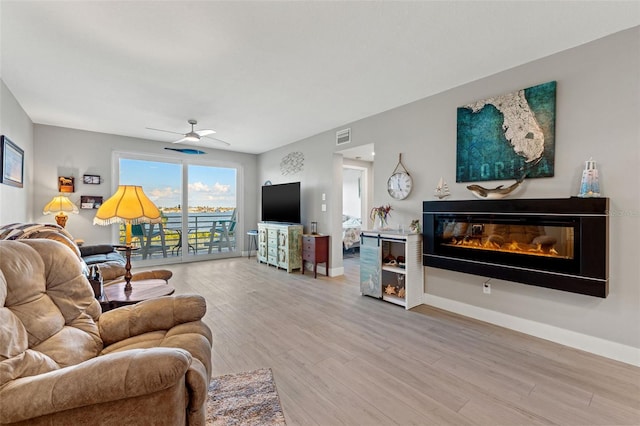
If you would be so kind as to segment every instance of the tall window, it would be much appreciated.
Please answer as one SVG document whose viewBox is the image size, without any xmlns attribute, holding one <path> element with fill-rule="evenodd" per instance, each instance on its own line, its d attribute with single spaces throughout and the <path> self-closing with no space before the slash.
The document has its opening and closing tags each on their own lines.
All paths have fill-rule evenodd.
<svg viewBox="0 0 640 426">
<path fill-rule="evenodd" d="M 145 224 L 134 226 L 133 231 L 134 243 L 140 247 L 135 253 L 137 260 L 159 259 L 164 258 L 177 260 L 199 256 L 223 256 L 236 253 L 238 249 L 236 242 L 238 211 L 237 189 L 238 183 L 238 169 L 234 167 L 220 167 L 183 162 L 127 157 L 123 155 L 119 160 L 119 184 L 138 185 L 143 187 L 145 193 L 154 202 L 161 212 L 163 217 L 162 223 L 153 225 Z"/>
</svg>

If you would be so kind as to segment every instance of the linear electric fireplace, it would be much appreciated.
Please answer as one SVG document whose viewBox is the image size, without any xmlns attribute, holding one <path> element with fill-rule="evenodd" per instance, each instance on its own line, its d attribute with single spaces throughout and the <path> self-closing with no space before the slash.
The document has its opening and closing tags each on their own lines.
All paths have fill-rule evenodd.
<svg viewBox="0 0 640 426">
<path fill-rule="evenodd" d="M 594 296 L 605 298 L 608 294 L 608 198 L 579 198 L 573 197 L 566 199 L 471 200 L 463 201 L 424 201 L 423 206 L 423 265 Z"/>
</svg>

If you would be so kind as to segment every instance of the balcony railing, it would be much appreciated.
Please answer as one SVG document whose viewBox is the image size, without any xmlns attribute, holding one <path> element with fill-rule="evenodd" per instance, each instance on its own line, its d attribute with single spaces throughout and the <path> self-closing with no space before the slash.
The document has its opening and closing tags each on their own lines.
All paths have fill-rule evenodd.
<svg viewBox="0 0 640 426">
<path fill-rule="evenodd" d="M 143 225 L 146 232 L 153 230 L 149 246 L 153 249 L 145 254 L 143 250 L 135 250 L 131 256 L 135 260 L 152 257 L 163 257 L 165 251 L 168 257 L 177 257 L 182 255 L 182 216 L 177 215 L 163 217 L 162 230 L 164 234 L 164 251 L 162 245 L 162 237 L 157 224 L 152 227 L 148 224 Z M 212 240 L 211 233 L 215 222 L 219 227 L 220 221 L 230 221 L 232 217 L 230 213 L 194 214 L 189 214 L 187 230 L 188 234 L 188 249 L 190 254 L 207 254 L 211 251 L 209 245 Z M 229 252 L 235 248 L 235 236 L 230 235 L 231 246 L 222 245 L 219 250 L 217 247 L 215 252 Z M 142 249 L 146 243 L 145 237 L 136 235 L 132 239 L 133 245 Z M 125 244 L 125 227 L 121 224 L 119 236 L 119 244 Z M 219 232 L 215 231 L 214 241 L 222 238 Z"/>
</svg>

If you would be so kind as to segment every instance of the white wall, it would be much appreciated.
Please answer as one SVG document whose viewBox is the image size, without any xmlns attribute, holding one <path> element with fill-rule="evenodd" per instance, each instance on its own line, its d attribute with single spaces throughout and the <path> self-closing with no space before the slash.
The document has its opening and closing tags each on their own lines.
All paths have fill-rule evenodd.
<svg viewBox="0 0 640 426">
<path fill-rule="evenodd" d="M 22 108 L 4 82 L 0 78 L 0 134 L 7 136 L 10 140 L 24 151 L 24 186 L 21 188 L 0 184 L 0 224 L 5 224 L 17 222 L 29 222 L 33 220 L 32 212 L 33 194 L 33 178 L 34 174 L 33 159 L 34 150 L 33 133 L 33 123 Z"/>
<path fill-rule="evenodd" d="M 312 220 L 318 222 L 318 233 L 329 233 L 329 210 L 333 207 L 331 203 L 333 174 L 332 169 L 332 152 L 325 149 L 321 146 L 302 142 L 294 145 L 290 145 L 258 155 L 258 184 L 262 186 L 267 179 L 276 184 L 301 181 L 301 221 L 305 228 L 305 232 L 309 232 Z M 302 170 L 293 174 L 283 174 L 280 168 L 281 159 L 293 152 L 300 152 L 305 156 Z M 323 203 L 328 205 L 327 212 L 322 212 L 320 207 Z M 323 192 L 326 199 L 322 200 Z M 260 205 L 260 200 L 258 200 L 258 210 Z"/>
<path fill-rule="evenodd" d="M 37 222 L 55 222 L 53 216 L 42 216 L 42 208 L 57 192 L 57 176 L 74 176 L 76 190 L 69 198 L 78 205 L 81 195 L 90 195 L 103 196 L 105 200 L 112 195 L 116 185 L 117 177 L 112 176 L 112 155 L 115 151 L 154 155 L 167 158 L 186 158 L 186 154 L 173 153 L 163 149 L 174 145 L 159 142 L 107 134 L 43 125 L 35 125 L 35 157 L 34 166 L 36 168 L 33 216 Z M 239 207 L 243 206 L 240 216 L 243 230 L 255 229 L 257 221 L 256 156 L 252 154 L 246 154 L 221 150 L 198 148 L 208 153 L 197 157 L 198 161 L 210 162 L 214 165 L 221 162 L 232 163 L 242 167 L 244 175 L 244 189 L 238 196 Z M 66 228 L 76 238 L 82 238 L 87 244 L 112 242 L 113 227 L 93 226 L 94 210 L 80 210 L 78 215 L 70 215 Z M 103 182 L 99 185 L 83 184 L 82 179 L 83 174 L 101 175 Z M 247 239 L 239 233 L 237 238 L 240 249 L 244 249 Z"/>
<path fill-rule="evenodd" d="M 640 159 L 640 55 L 640 26 L 572 49 L 500 73 L 353 123 L 346 123 L 334 129 L 260 156 L 261 178 L 277 176 L 277 165 L 283 153 L 300 150 L 313 159 L 300 177 L 310 197 L 304 201 L 306 218 L 330 217 L 319 212 L 318 192 L 341 190 L 341 176 L 328 176 L 335 150 L 335 129 L 347 127 L 352 129 L 353 145 L 374 143 L 376 152 L 374 167 L 374 205 L 390 203 L 393 208 L 391 222 L 409 223 L 411 219 L 421 218 L 422 201 L 433 200 L 433 191 L 441 175 L 448 182 L 452 195 L 449 199 L 473 199 L 465 184 L 455 184 L 456 144 L 456 108 L 468 102 L 510 92 L 553 80 L 557 81 L 555 174 L 553 178 L 529 179 L 515 198 L 563 198 L 577 194 L 584 161 L 592 156 L 599 163 L 602 195 L 611 198 L 610 237 L 610 295 L 604 299 L 492 279 L 492 295 L 483 295 L 481 284 L 487 278 L 426 267 L 425 282 L 426 300 L 463 310 L 490 313 L 504 325 L 511 320 L 525 322 L 558 331 L 561 339 L 571 334 L 595 342 L 610 343 L 632 357 L 638 356 L 640 345 L 640 272 L 637 259 L 640 236 L 640 175 L 637 170 Z M 414 191 L 405 201 L 395 201 L 386 193 L 386 182 L 397 161 L 399 152 L 403 154 L 403 162 L 414 178 Z M 331 231 L 335 241 L 340 231 L 339 225 L 328 220 L 320 223 L 324 232 Z M 498 182 L 483 182 L 482 186 L 496 186 Z"/>
<path fill-rule="evenodd" d="M 335 229 L 341 230 L 342 205 L 342 155 L 332 153 L 335 146 L 335 132 L 326 132 L 320 135 L 261 154 L 258 159 L 259 186 L 269 179 L 273 184 L 301 181 L 301 220 L 305 232 L 310 232 L 310 222 L 318 222 L 318 232 L 324 234 L 337 235 Z M 331 239 L 330 258 L 330 275 L 342 275 L 342 251 L 340 237 Z M 280 165 L 283 158 L 293 152 L 301 152 L 304 156 L 304 162 L 302 170 L 294 174 L 283 174 Z M 322 204 L 327 205 L 327 210 L 322 212 Z M 325 200 L 322 200 L 322 194 L 325 194 Z"/>
</svg>

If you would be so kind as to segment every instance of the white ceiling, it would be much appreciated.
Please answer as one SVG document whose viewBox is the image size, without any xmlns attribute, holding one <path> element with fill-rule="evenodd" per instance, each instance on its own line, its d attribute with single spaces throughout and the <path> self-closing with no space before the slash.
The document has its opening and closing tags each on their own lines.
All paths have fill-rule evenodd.
<svg viewBox="0 0 640 426">
<path fill-rule="evenodd" d="M 1 77 L 33 122 L 168 142 L 180 136 L 144 129 L 148 127 L 188 132 L 187 118 L 197 118 L 200 127 L 218 130 L 215 136 L 232 144 L 229 148 L 210 140 L 201 146 L 260 153 L 442 91 L 640 24 L 640 1 L 512 1 L 332 2 L 102 1 L 0 1 Z"/>
</svg>

